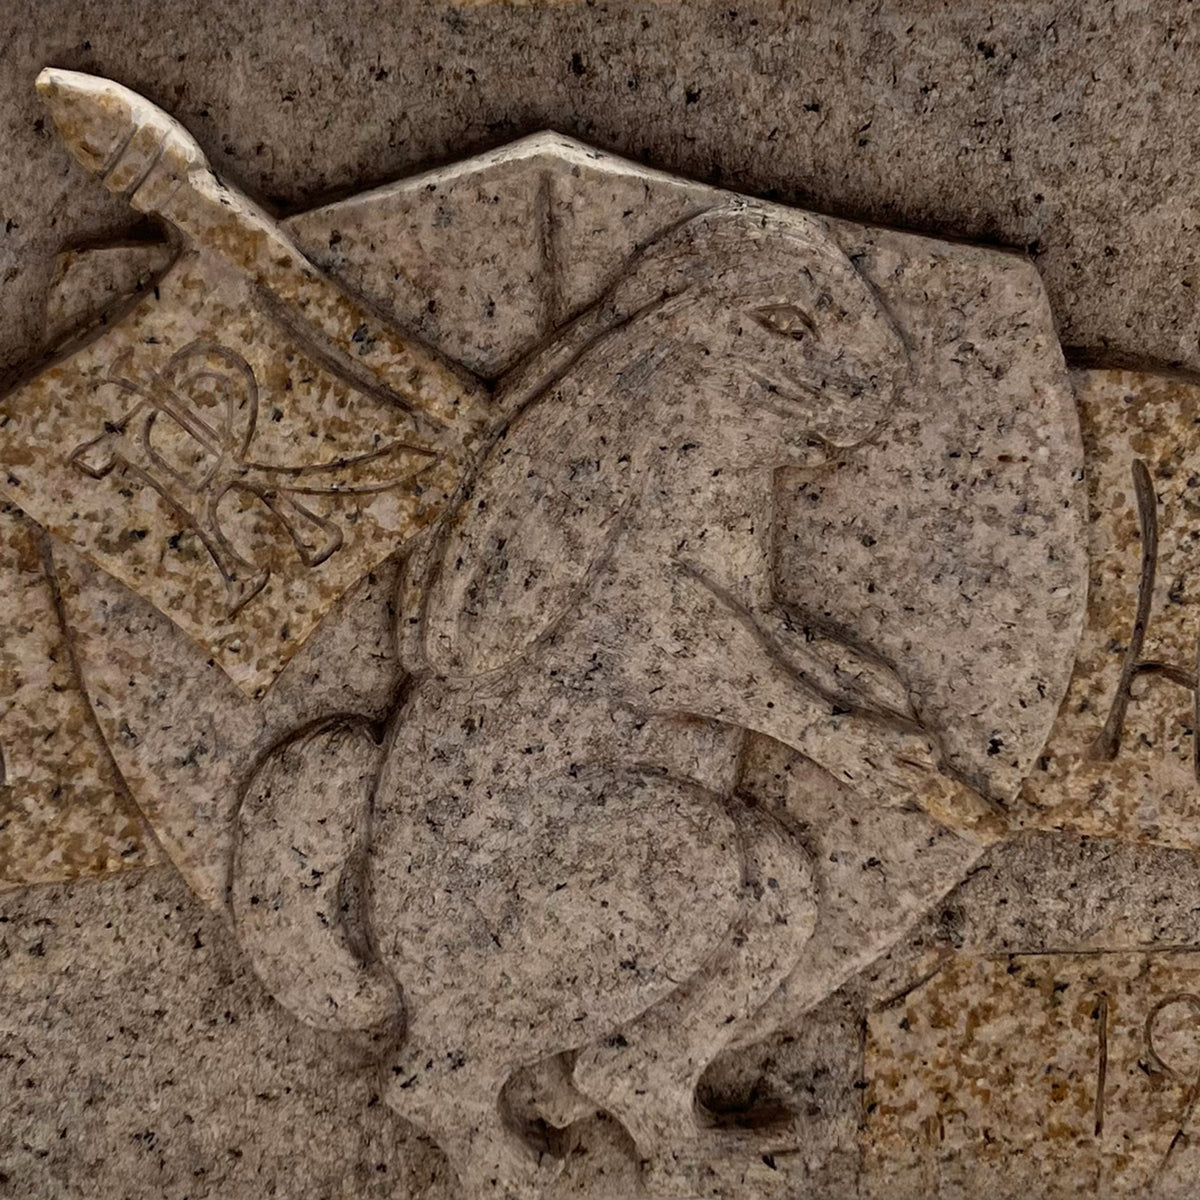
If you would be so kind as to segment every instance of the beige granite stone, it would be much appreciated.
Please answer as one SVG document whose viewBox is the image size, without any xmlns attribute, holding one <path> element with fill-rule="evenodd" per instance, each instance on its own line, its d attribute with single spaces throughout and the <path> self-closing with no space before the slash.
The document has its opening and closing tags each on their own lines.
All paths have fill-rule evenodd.
<svg viewBox="0 0 1200 1200">
<path fill-rule="evenodd" d="M 834 220 L 669 177 L 549 133 L 280 222 L 211 173 L 204 151 L 168 113 L 105 81 L 57 71 L 40 83 L 60 132 L 80 162 L 165 227 L 172 243 L 74 254 L 60 264 L 47 311 L 61 353 L 29 369 L 6 401 L 4 489 L 62 538 L 25 526 L 41 549 L 26 586 L 51 597 L 77 673 L 63 698 L 88 718 L 113 770 L 197 900 L 178 894 L 173 911 L 199 914 L 192 970 L 145 922 L 180 884 L 155 871 L 81 890 L 29 889 L 5 913 L 25 952 L 2 995 L 28 1036 L 4 1062 L 48 1061 L 54 1091 L 72 1060 L 27 1042 L 51 1032 L 43 996 L 65 1005 L 65 1039 L 104 1064 L 103 1024 L 140 993 L 129 972 L 164 964 L 141 997 L 171 995 L 186 1029 L 178 1036 L 161 1006 L 125 1025 L 174 1079 L 186 1037 L 212 1048 L 209 1062 L 183 1095 L 183 1120 L 224 1141 L 243 1089 L 296 1072 L 287 1122 L 240 1139 L 229 1171 L 148 1129 L 156 1183 L 122 1150 L 103 1177 L 135 1195 L 185 1178 L 236 1193 L 250 1173 L 284 1196 L 332 1192 L 485 1198 L 883 1195 L 1050 1194 L 1082 1184 L 1119 1194 L 1185 1195 L 1194 1091 L 1192 857 L 1080 841 L 1078 831 L 1190 846 L 1177 737 L 1146 806 L 1131 811 L 1130 767 L 1078 753 L 1078 726 L 1098 712 L 1130 598 L 1128 567 L 1094 581 L 1084 639 L 1089 480 L 1093 574 L 1133 545 L 1116 478 L 1132 453 L 1150 457 L 1174 504 L 1186 442 L 1171 440 L 1191 393 L 1153 376 L 1077 376 L 1085 437 L 1041 280 L 1024 257 Z M 82 1117 L 46 1171 L 44 1101 L 22 1095 L 0 1173 L 30 1194 L 79 1193 L 80 1146 L 112 1141 Z M 383 425 L 434 460 L 435 486 L 405 501 L 353 448 Z M 265 382 L 296 397 L 296 419 L 259 458 L 250 405 Z M 1187 689 L 1185 610 L 1145 647 L 1166 663 L 1136 682 Z M 194 1006 L 233 980 L 250 1012 L 236 1036 L 207 1036 Z M 337 470 L 352 477 L 321 500 L 255 473 Z M 1187 542 L 1176 523 L 1163 535 L 1164 576 L 1186 577 Z M 335 460 L 294 463 L 297 430 L 331 445 Z M 50 964 L 45 936 L 65 914 L 79 934 Z M 1125 732 L 1169 717 L 1134 691 Z M 253 496 L 265 519 L 218 509 L 225 494 Z M 304 1137 L 308 1101 L 321 1101 L 321 1132 Z M 1081 905 L 1054 897 L 1081 871 Z M 328 1175 L 289 1176 L 311 1153 Z M 1012 836 L 1029 823 L 1059 834 Z"/>
<path fill-rule="evenodd" d="M 34 881 L 100 874 L 158 861 L 158 849 L 119 777 L 80 686 L 69 635 L 60 622 L 58 593 L 45 568 L 48 537 L 18 510 L 7 504 L 0 506 L 0 610 L 5 616 L 0 651 L 0 890 Z"/>
<path fill-rule="evenodd" d="M 97 78 L 49 70 L 38 81 L 58 129 L 80 162 L 182 241 L 179 259 L 145 296 L 33 371 L 6 399 L 6 490 L 68 542 L 49 558 L 90 706 L 139 807 L 194 891 L 227 919 L 259 977 L 294 1018 L 341 1034 L 380 1062 L 389 1104 L 437 1141 L 465 1194 L 541 1198 L 565 1175 L 574 1127 L 602 1110 L 621 1122 L 654 1195 L 772 1193 L 787 1181 L 768 1160 L 794 1136 L 795 1114 L 734 1129 L 696 1107 L 697 1088 L 715 1058 L 785 1029 L 899 937 L 1004 831 L 1004 809 L 1043 742 L 1067 679 L 1084 610 L 1082 455 L 1073 401 L 1038 277 L 1021 259 L 838 223 L 680 183 L 551 135 L 321 211 L 292 231 L 216 179 L 187 131 L 139 96 Z M 300 527 L 336 525 L 266 479 L 256 422 L 262 380 L 331 454 L 381 420 L 400 421 L 442 474 L 389 528 L 365 512 L 394 482 L 372 484 L 346 537 L 318 554 Z M 231 493 L 256 495 L 295 539 L 295 555 L 264 557 L 265 528 L 235 546 L 219 505 Z M 842 881 L 864 852 L 885 880 L 882 897 Z M 519 1133 L 517 1077 L 545 1134 Z M 371 572 L 338 603 L 348 581 L 391 555 L 400 573 Z M 335 272 L 382 294 L 364 303 Z M 304 257 L 306 235 L 330 272 Z"/>
<path fill-rule="evenodd" d="M 0 654 L 4 661 L 0 687 L 6 698 L 0 722 L 0 742 L 24 747 L 20 761 L 5 761 L 6 787 L 0 800 L 0 887 L 107 872 L 159 861 L 159 850 L 118 775 L 80 686 L 73 639 L 60 620 L 61 586 L 48 559 L 53 554 L 50 539 L 15 507 L 3 505 L 4 553 L 0 557 L 0 597 L 5 613 L 19 614 L 19 620 L 7 627 Z M 46 339 L 58 343 L 83 328 L 108 320 L 110 312 L 150 285 L 171 260 L 171 249 L 162 242 L 150 242 L 67 251 L 58 256 L 55 275 L 45 300 Z M 41 728 L 53 713 L 53 728 Z M 32 718 L 40 728 L 27 727 Z"/>
<path fill-rule="evenodd" d="M 255 205 L 216 181 L 196 143 L 165 114 L 124 88 L 70 72 L 43 72 L 38 83 L 61 135 L 82 163 L 134 206 L 169 221 L 182 246 L 172 267 L 125 317 L 72 353 L 61 354 L 4 397 L 4 493 L 45 527 L 81 545 L 98 564 L 167 611 L 250 694 L 262 693 L 338 596 L 390 551 L 433 519 L 457 485 L 480 420 L 470 406 L 471 387 L 428 351 L 397 338 L 364 307 L 317 270 Z"/>
<path fill-rule="evenodd" d="M 155 279 L 165 272 L 175 255 L 171 246 L 158 240 L 149 242 L 95 246 L 62 251 L 56 258 L 55 272 L 46 295 L 44 333 L 46 344 L 59 345 L 95 321 L 108 321 L 111 309 L 153 287 Z"/>
<path fill-rule="evenodd" d="M 1197 591 L 1196 457 L 1200 386 L 1165 374 L 1096 370 L 1074 374 L 1086 449 L 1089 504 L 1090 583 L 1087 624 L 1067 697 L 1045 749 L 1022 791 L 1029 823 L 1195 848 L 1200 842 L 1196 800 L 1200 771 L 1196 742 L 1197 648 L 1200 643 L 1200 595 Z"/>
<path fill-rule="evenodd" d="M 0 1109 L 0 1195 L 18 1197 L 195 1197 L 200 1196 L 387 1197 L 429 1194 L 446 1172 L 444 1162 L 392 1116 L 354 1050 L 294 1022 L 280 1023 L 280 1011 L 249 972 L 221 920 L 198 903 L 170 868 L 155 868 L 96 883 L 34 888 L 0 898 Z"/>
<path fill-rule="evenodd" d="M 1198 152 L 1190 116 L 1197 75 L 1189 0 L 1004 0 L 991 4 L 913 0 L 798 6 L 773 0 L 643 0 L 465 4 L 455 0 L 417 0 L 382 18 L 374 0 L 348 0 L 333 16 L 324 0 L 209 1 L 178 10 L 166 29 L 133 4 L 106 0 L 43 0 L 4 7 L 0 93 L 6 187 L 0 231 L 0 360 L 15 365 L 35 350 L 42 292 L 61 245 L 129 231 L 135 222 L 120 201 L 79 187 L 28 89 L 45 64 L 96 72 L 126 83 L 183 116 L 221 171 L 288 213 L 549 127 L 682 176 L 857 219 L 1032 250 L 1045 277 L 1065 345 L 1197 365 L 1195 203 L 1190 186 Z"/>
<path fill-rule="evenodd" d="M 116 765 L 167 853 L 201 898 L 219 905 L 227 887 L 235 811 L 250 773 L 258 759 L 289 733 L 349 712 L 369 721 L 383 721 L 394 702 L 402 680 L 392 644 L 388 612 L 396 578 L 395 563 L 386 563 L 359 582 L 335 609 L 336 620 L 322 626 L 290 663 L 263 701 L 251 701 L 170 621 L 67 546 L 53 549 L 57 575 L 90 703 Z"/>
<path fill-rule="evenodd" d="M 1194 1194 L 1196 1168 L 1194 1094 L 1200 1070 L 1200 999 L 1195 995 L 1200 961 L 1195 950 L 1164 948 L 1149 952 L 953 957 L 927 981 L 873 1013 L 868 1022 L 864 1139 L 866 1195 L 994 1196 L 1013 1197 L 1041 1194 L 1050 1180 L 1058 1194 L 1181 1198 Z"/>
</svg>

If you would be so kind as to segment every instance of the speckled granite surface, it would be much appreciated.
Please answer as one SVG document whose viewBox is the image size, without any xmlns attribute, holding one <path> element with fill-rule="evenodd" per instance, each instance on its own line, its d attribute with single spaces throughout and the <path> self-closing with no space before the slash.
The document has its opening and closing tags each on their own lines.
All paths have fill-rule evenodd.
<svg viewBox="0 0 1200 1200">
<path fill-rule="evenodd" d="M 409 1 L 382 9 L 368 0 L 354 0 L 333 14 L 318 0 L 275 8 L 214 0 L 178 13 L 166 29 L 144 19 L 137 5 L 54 0 L 6 7 L 0 82 L 7 186 L 0 229 L 4 359 L 18 362 L 37 341 L 40 295 L 62 242 L 128 230 L 131 217 L 119 202 L 74 187 L 29 88 L 35 73 L 48 63 L 111 75 L 180 113 L 218 165 L 258 195 L 288 211 L 550 127 L 663 169 L 838 214 L 1034 250 L 1066 345 L 1198 364 L 1192 179 L 1200 146 L 1190 116 L 1195 83 L 1194 28 L 1187 0 L 1100 0 L 979 3 L 897 0 L 795 6 L 770 0 L 616 0 L 608 4 Z"/>
<path fill-rule="evenodd" d="M 4 898 L 0 921 L 4 1016 L 0 1060 L 5 1098 L 0 1136 L 0 1194 L 19 1196 L 218 1195 L 375 1196 L 418 1193 L 445 1169 L 380 1103 L 374 1086 L 339 1043 L 298 1026 L 279 1028 L 277 1007 L 242 964 L 224 926 L 193 899 L 173 870 L 158 868 L 92 884 L 39 887 Z"/>
<path fill-rule="evenodd" d="M 0 604 L 5 614 L 4 637 L 0 647 L 0 677 L 5 683 L 0 709 L 0 768 L 3 774 L 3 799 L 0 803 L 0 889 L 40 880 L 102 874 L 158 860 L 157 848 L 116 768 L 79 685 L 73 648 L 59 618 L 61 595 L 46 570 L 47 535 L 14 506 L 0 505 Z"/>
<path fill-rule="evenodd" d="M 1200 367 L 1191 281 L 1190 25 L 1172 6 L 878 4 L 810 9 L 661 4 L 407 4 L 392 14 L 208 7 L 164 31 L 121 5 L 17 12 L 0 70 L 2 359 L 19 367 L 127 297 L 88 350 L 25 382 L 0 431 L 5 491 L 56 530 L 50 538 L 14 509 L 0 513 L 0 751 L 0 1195 L 521 1197 L 921 1197 L 1191 1194 L 1200 999 L 1193 486 L 1196 385 L 1166 366 Z M 286 401 L 265 454 L 238 459 L 239 478 L 312 439 L 353 476 L 362 402 L 401 399 L 456 433 L 436 442 L 446 478 L 412 510 L 376 498 L 336 513 L 309 491 L 285 516 L 244 508 L 176 528 L 149 490 L 130 525 L 128 473 L 92 493 L 54 456 L 95 435 L 124 435 L 93 390 L 123 345 L 151 364 L 155 386 L 203 412 L 226 400 L 230 353 Z M 44 64 L 102 72 L 143 91 L 198 136 L 197 150 L 155 156 L 160 114 L 100 172 L 176 233 L 173 245 L 68 160 L 31 88 Z M 206 468 L 168 405 L 145 445 L 202 493 Z M 552 135 L 344 200 L 345 195 L 546 126 L 625 153 L 635 165 Z M 261 211 L 214 187 L 233 217 L 194 208 L 208 176 L 163 188 L 206 159 L 264 203 Z M 270 572 L 257 612 L 232 630 L 221 592 L 258 576 Z M 188 393 L 175 365 L 200 336 L 228 351 Z M 184 528 L 229 531 L 228 547 L 174 558 Z M 1029 257 L 865 226 L 862 219 L 1009 246 Z M 728 188 L 830 212 L 831 220 L 731 199 Z M 330 573 L 313 538 L 339 524 Z M 52 437 L 24 433 L 49 412 Z"/>
</svg>

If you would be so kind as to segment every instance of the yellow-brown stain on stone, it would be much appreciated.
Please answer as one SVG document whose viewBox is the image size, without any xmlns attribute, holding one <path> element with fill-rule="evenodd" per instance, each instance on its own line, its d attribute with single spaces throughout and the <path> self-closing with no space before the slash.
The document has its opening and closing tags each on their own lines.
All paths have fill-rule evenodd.
<svg viewBox="0 0 1200 1200">
<path fill-rule="evenodd" d="M 928 981 L 869 1015 L 864 1063 L 866 1095 L 862 1133 L 864 1197 L 923 1195 L 1014 1197 L 1032 1195 L 1181 1196 L 1196 1172 L 1200 1130 L 1188 1108 L 1189 1093 L 1200 1076 L 1200 1008 L 1190 1002 L 1200 991 L 1200 953 L 1165 950 L 952 958 Z M 1147 1028 L 1157 1030 L 1152 1046 Z"/>
<path fill-rule="evenodd" d="M 103 336 L 0 401 L 0 411 L 6 419 L 0 490 L 39 522 L 159 608 L 205 649 L 248 695 L 261 695 L 344 590 L 437 517 L 462 476 L 465 462 L 446 446 L 432 443 L 409 415 L 333 375 L 277 324 L 245 279 L 208 253 L 188 252 L 134 309 Z M 250 601 L 235 609 L 228 583 L 188 521 L 167 495 L 183 486 L 166 477 L 166 487 L 151 486 L 144 472 L 119 464 L 97 479 L 70 463 L 72 450 L 125 421 L 137 397 L 104 381 L 114 369 L 146 392 L 154 392 L 173 355 L 201 340 L 243 359 L 256 381 L 259 411 L 246 457 L 251 463 L 283 466 L 277 487 L 283 491 L 291 481 L 316 489 L 295 494 L 316 521 L 339 530 L 340 547 L 317 565 L 306 564 L 281 520 L 256 492 L 227 492 L 221 502 L 222 522 L 232 518 L 230 542 L 253 569 L 270 572 L 266 584 Z M 437 391 L 444 379 L 421 374 L 422 391 Z M 378 459 L 362 458 L 389 445 L 397 450 Z M 334 479 L 340 491 L 321 489 Z"/>
<path fill-rule="evenodd" d="M 158 849 L 145 841 L 140 818 L 125 798 L 86 706 L 59 620 L 52 587 L 43 570 L 38 528 L 11 505 L 0 503 L 0 608 L 5 614 L 5 636 L 0 641 L 0 752 L 3 756 L 4 779 L 0 789 L 0 889 L 31 883 L 99 875 L 159 861 Z"/>
<path fill-rule="evenodd" d="M 1015 824 L 1186 847 L 1200 846 L 1200 787 L 1192 768 L 1192 695 L 1186 686 L 1159 673 L 1135 678 L 1115 757 L 1107 759 L 1094 748 L 1117 695 L 1124 655 L 1133 635 L 1142 562 L 1140 525 L 1132 473 L 1135 460 L 1146 463 L 1156 496 L 1159 543 L 1153 599 L 1141 659 L 1157 661 L 1183 672 L 1194 673 L 1200 632 L 1200 385 L 1184 379 L 1132 371 L 1087 371 L 1074 374 L 1085 447 L 1089 504 L 1089 596 L 1087 620 L 1070 686 L 1042 756 L 1024 785 L 1015 814 Z"/>
</svg>

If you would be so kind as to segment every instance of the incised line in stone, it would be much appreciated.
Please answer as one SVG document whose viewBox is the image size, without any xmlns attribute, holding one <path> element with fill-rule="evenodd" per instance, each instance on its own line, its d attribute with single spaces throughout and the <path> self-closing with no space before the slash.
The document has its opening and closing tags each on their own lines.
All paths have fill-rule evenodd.
<svg viewBox="0 0 1200 1200">
<path fill-rule="evenodd" d="M 299 500 L 297 496 L 370 494 L 397 487 L 428 465 L 425 461 L 384 483 L 342 486 L 302 482 L 307 478 L 360 467 L 397 453 L 417 456 L 419 460 L 436 460 L 434 451 L 399 439 L 366 454 L 303 466 L 275 466 L 246 458 L 256 430 L 260 396 L 253 370 L 241 355 L 215 343 L 197 340 L 180 350 L 146 384 L 130 376 L 131 351 L 125 350 L 114 363 L 105 382 L 134 397 L 134 405 L 118 423 L 106 425 L 104 433 L 73 448 L 66 462 L 92 479 L 102 479 L 118 467 L 155 490 L 203 544 L 230 590 L 230 618 L 262 590 L 271 576 L 270 568 L 252 563 L 236 550 L 224 532 L 218 505 L 229 492 L 243 492 L 261 501 L 291 538 L 297 557 L 309 569 L 320 565 L 340 549 L 345 539 L 340 527 Z M 172 422 L 201 448 L 210 462 L 198 475 L 188 479 L 156 450 L 151 434 L 160 416 Z M 201 381 L 215 385 L 224 416 L 216 427 L 184 400 L 181 390 Z M 204 358 L 216 358 L 229 369 L 225 372 L 203 364 Z M 202 363 L 196 370 L 181 374 L 180 369 L 198 358 Z"/>
<path fill-rule="evenodd" d="M 135 816 L 145 845 L 153 847 L 163 862 L 171 861 L 156 832 L 138 803 L 120 768 L 94 709 L 91 697 L 85 685 L 74 634 L 68 618 L 54 559 L 52 538 L 43 530 L 39 530 L 38 537 L 40 560 L 71 673 L 80 697 L 85 718 L 101 748 L 108 770 L 115 785 L 114 789 L 128 812 Z"/>
<path fill-rule="evenodd" d="M 1146 460 L 1135 459 L 1132 464 L 1132 477 L 1138 509 L 1142 553 L 1136 611 L 1133 629 L 1124 657 L 1116 694 L 1103 729 L 1092 744 L 1089 756 L 1100 761 L 1111 761 L 1117 757 L 1134 679 L 1141 675 L 1159 675 L 1188 689 L 1192 695 L 1192 770 L 1194 779 L 1200 783 L 1200 638 L 1196 645 L 1196 657 L 1191 670 L 1141 657 L 1150 619 L 1159 549 L 1158 502 Z"/>
<path fill-rule="evenodd" d="M 1154 1043 L 1154 1032 L 1155 1022 L 1164 1010 L 1174 1005 L 1184 1004 L 1191 1008 L 1196 1021 L 1200 1023 L 1200 996 L 1183 992 L 1170 995 L 1159 1001 L 1147 1016 L 1145 1024 L 1145 1039 L 1147 1050 L 1155 1062 L 1166 1072 L 1187 1079 L 1188 1075 L 1179 1071 L 1164 1060 Z M 1176 1131 L 1155 1174 L 1156 1183 L 1166 1169 L 1177 1146 L 1187 1138 L 1186 1128 L 1190 1123 L 1200 1095 L 1200 1066 L 1188 1082 Z"/>
</svg>

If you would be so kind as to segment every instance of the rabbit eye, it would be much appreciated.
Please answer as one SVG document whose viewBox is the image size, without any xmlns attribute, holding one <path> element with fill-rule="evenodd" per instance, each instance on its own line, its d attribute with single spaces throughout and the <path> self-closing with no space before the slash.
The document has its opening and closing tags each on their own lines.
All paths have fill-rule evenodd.
<svg viewBox="0 0 1200 1200">
<path fill-rule="evenodd" d="M 816 330 L 815 324 L 805 312 L 791 304 L 773 304 L 754 309 L 751 315 L 758 324 L 769 331 L 798 341 L 815 334 Z"/>
</svg>

